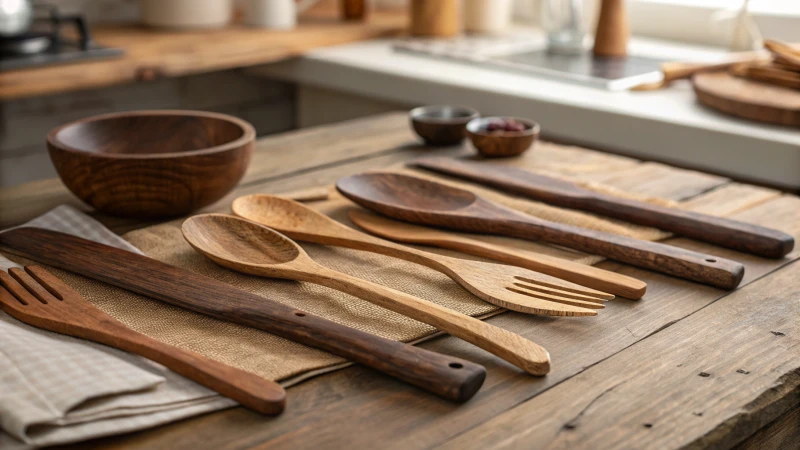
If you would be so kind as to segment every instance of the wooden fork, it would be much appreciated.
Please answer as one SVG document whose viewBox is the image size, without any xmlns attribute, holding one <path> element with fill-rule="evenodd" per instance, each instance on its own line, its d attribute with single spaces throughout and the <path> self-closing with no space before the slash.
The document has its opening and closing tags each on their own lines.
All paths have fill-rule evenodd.
<svg viewBox="0 0 800 450">
<path fill-rule="evenodd" d="M 511 310 L 531 314 L 566 316 L 595 316 L 605 300 L 614 299 L 613 295 L 519 267 L 455 258 L 419 250 L 374 237 L 346 226 L 325 215 L 302 204 L 285 198 L 261 194 L 239 197 L 233 203 L 233 210 L 236 215 L 276 230 L 295 240 L 349 248 L 377 253 L 423 265 L 446 275 L 470 292 L 489 303 Z"/>
<path fill-rule="evenodd" d="M 139 355 L 161 364 L 177 373 L 238 402 L 244 406 L 263 414 L 280 414 L 285 407 L 285 392 L 281 386 L 274 382 L 207 358 L 201 355 L 160 342 L 135 331 L 98 309 L 71 288 L 40 266 L 25 266 L 25 271 L 14 267 L 7 273 L 0 270 L 0 306 L 4 312 L 27 324 L 50 331 L 93 341 Z"/>
</svg>

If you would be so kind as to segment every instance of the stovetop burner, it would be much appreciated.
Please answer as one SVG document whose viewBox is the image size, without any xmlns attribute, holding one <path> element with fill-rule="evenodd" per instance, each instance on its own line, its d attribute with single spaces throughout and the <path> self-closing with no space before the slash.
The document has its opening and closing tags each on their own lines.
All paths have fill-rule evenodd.
<svg viewBox="0 0 800 450">
<path fill-rule="evenodd" d="M 34 25 L 35 31 L 10 37 L 0 37 L 0 71 L 71 62 L 88 59 L 118 56 L 124 52 L 120 49 L 100 47 L 93 42 L 87 26 L 81 16 L 73 15 L 61 15 L 55 7 L 48 7 L 48 13 L 46 17 L 37 18 Z M 65 24 L 73 26 L 77 32 L 77 38 L 69 39 L 62 35 Z"/>
</svg>

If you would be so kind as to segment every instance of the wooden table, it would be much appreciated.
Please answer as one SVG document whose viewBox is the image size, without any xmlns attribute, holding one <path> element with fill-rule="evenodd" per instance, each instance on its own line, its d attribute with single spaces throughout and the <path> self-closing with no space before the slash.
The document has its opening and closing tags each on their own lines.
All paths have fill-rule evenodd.
<svg viewBox="0 0 800 450">
<path fill-rule="evenodd" d="M 542 344 L 552 353 L 553 371 L 544 378 L 529 377 L 498 359 L 457 339 L 445 336 L 423 344 L 426 348 L 472 360 L 486 366 L 489 375 L 481 391 L 466 405 L 450 403 L 362 367 L 353 367 L 307 381 L 288 390 L 288 409 L 278 418 L 267 418 L 236 408 L 141 432 L 80 444 L 74 448 L 244 449 L 249 448 L 496 448 L 733 448 L 798 448 L 800 433 L 800 264 L 758 258 L 678 238 L 669 243 L 743 261 L 748 270 L 742 287 L 732 293 L 610 262 L 600 265 L 647 281 L 648 293 L 641 301 L 614 300 L 595 318 L 546 318 L 507 313 L 488 320 Z M 418 145 L 403 114 L 397 113 L 261 139 L 254 162 L 240 188 L 210 210 L 227 211 L 234 196 L 256 192 L 278 193 L 329 184 L 342 176 L 394 164 L 431 153 Z M 730 211 L 732 217 L 777 227 L 800 237 L 800 198 L 718 177 L 581 149 L 567 148 L 542 152 L 542 165 L 577 165 L 587 158 L 604 161 L 603 170 L 583 174 L 588 179 L 649 195 L 706 205 L 708 211 Z M 0 208 L 3 224 L 19 223 L 62 203 L 77 203 L 56 179 L 0 191 Z M 100 220 L 119 233 L 146 224 L 100 216 Z M 467 147 L 436 150 L 439 155 L 468 153 Z"/>
<path fill-rule="evenodd" d="M 236 25 L 217 30 L 194 30 L 180 31 L 160 30 L 137 25 L 116 25 L 92 27 L 93 39 L 102 46 L 122 48 L 125 52 L 123 57 L 10 71 L 0 73 L 0 99 L 9 99 L 95 88 L 138 81 L 147 81 L 162 77 L 172 77 L 269 63 L 300 55 L 315 48 L 395 35 L 405 29 L 407 22 L 406 14 L 398 11 L 373 11 L 366 21 L 344 22 L 340 18 L 336 0 L 326 0 L 303 14 L 297 28 L 287 31 L 275 31 Z"/>
</svg>

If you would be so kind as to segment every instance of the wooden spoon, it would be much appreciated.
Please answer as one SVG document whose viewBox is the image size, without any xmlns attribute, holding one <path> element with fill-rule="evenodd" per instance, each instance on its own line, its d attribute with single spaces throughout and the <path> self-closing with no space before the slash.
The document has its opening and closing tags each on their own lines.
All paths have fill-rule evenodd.
<svg viewBox="0 0 800 450">
<path fill-rule="evenodd" d="M 461 338 L 500 357 L 533 375 L 545 375 L 550 370 L 550 356 L 544 348 L 520 336 L 444 307 L 380 285 L 329 269 L 314 262 L 299 245 L 283 235 L 259 224 L 233 216 L 217 214 L 206 214 L 189 218 L 183 223 L 182 232 L 187 241 L 197 250 L 218 264 L 236 271 L 253 275 L 310 282 L 348 293 L 380 306 L 428 324 Z"/>
<path fill-rule="evenodd" d="M 631 299 L 640 299 L 645 293 L 647 285 L 643 281 L 613 272 L 559 258 L 541 254 L 525 253 L 436 229 L 414 225 L 404 222 L 397 221 L 362 210 L 353 210 L 348 214 L 354 223 L 372 233 L 384 237 L 403 242 L 426 245 L 456 250 L 465 253 L 484 257 L 547 274 L 555 277 Z"/>
<path fill-rule="evenodd" d="M 448 257 L 415 249 L 376 238 L 348 227 L 315 210 L 289 199 L 262 194 L 256 194 L 237 198 L 233 203 L 233 210 L 236 215 L 277 230 L 293 239 L 327 245 L 332 245 L 379 253 L 429 267 L 446 275 L 477 296 L 490 303 L 520 312 L 534 314 L 584 316 L 597 314 L 596 309 L 603 308 L 602 300 L 613 298 L 613 295 L 593 290 L 546 275 L 515 267 Z"/>
<path fill-rule="evenodd" d="M 429 180 L 401 174 L 375 172 L 346 177 L 337 181 L 337 189 L 346 197 L 362 206 L 400 220 L 466 231 L 502 235 L 532 240 L 539 240 L 614 259 L 622 262 L 727 289 L 734 289 L 740 282 L 744 274 L 744 266 L 734 261 L 658 243 L 633 239 L 608 233 L 547 221 L 524 214 L 481 198 L 469 191 Z"/>
</svg>

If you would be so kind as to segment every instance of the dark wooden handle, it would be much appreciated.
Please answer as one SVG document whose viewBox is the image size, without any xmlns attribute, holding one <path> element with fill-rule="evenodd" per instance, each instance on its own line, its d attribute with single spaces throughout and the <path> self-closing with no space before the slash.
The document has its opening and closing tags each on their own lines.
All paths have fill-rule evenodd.
<svg viewBox="0 0 800 450">
<path fill-rule="evenodd" d="M 457 401 L 466 401 L 476 393 L 485 379 L 485 369 L 481 366 L 462 359 L 444 355 L 363 332 L 289 307 L 280 303 L 240 290 L 221 282 L 177 268 L 143 256 L 73 236 L 48 230 L 32 228 L 18 228 L 0 234 L 0 244 L 8 248 L 14 254 L 98 280 L 193 311 L 223 320 L 253 327 L 329 352 L 373 368 L 445 398 Z"/>
<path fill-rule="evenodd" d="M 661 229 L 701 241 L 760 256 L 771 258 L 781 258 L 794 249 L 794 238 L 790 235 L 780 231 L 738 221 L 657 205 L 598 194 L 594 198 L 583 200 L 586 206 L 582 209 L 634 223 Z"/>
<path fill-rule="evenodd" d="M 572 226 L 533 219 L 519 218 L 502 221 L 495 229 L 505 235 L 527 239 L 540 239 L 551 243 L 610 258 L 625 263 L 726 289 L 733 289 L 738 286 L 744 276 L 744 266 L 737 262 L 664 244 L 634 239 L 608 233 Z"/>
<path fill-rule="evenodd" d="M 781 258 L 793 250 L 795 238 L 781 231 L 729 219 L 660 206 L 649 203 L 601 194 L 567 181 L 538 174 L 515 168 L 490 165 L 483 163 L 440 157 L 417 160 L 412 165 L 425 169 L 474 181 L 506 191 L 557 206 L 582 210 L 638 224 L 657 228 L 701 241 L 764 257 Z"/>
</svg>

